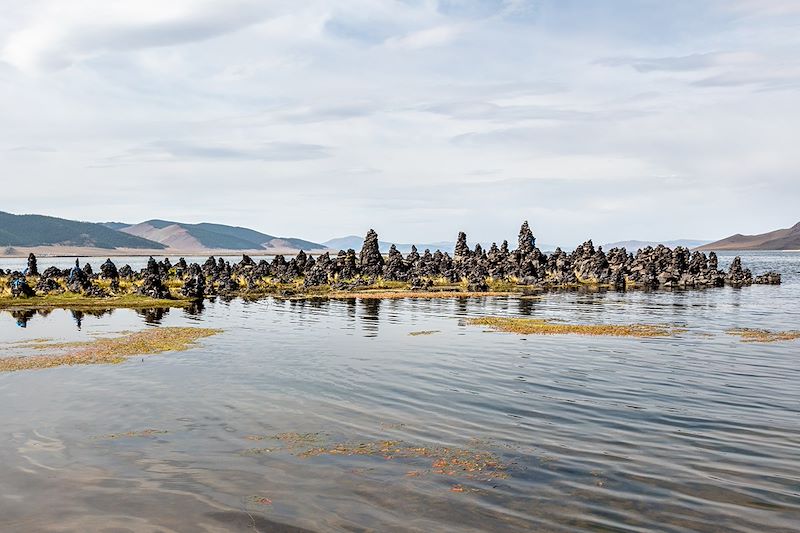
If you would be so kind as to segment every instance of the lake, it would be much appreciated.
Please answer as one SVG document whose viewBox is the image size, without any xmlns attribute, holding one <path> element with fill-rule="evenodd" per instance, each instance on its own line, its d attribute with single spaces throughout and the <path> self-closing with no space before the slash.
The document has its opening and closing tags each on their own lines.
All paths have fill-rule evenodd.
<svg viewBox="0 0 800 533">
<path fill-rule="evenodd" d="M 742 253 L 744 265 L 759 273 L 772 268 L 783 274 L 783 285 L 686 291 L 628 292 L 554 292 L 533 298 L 501 297 L 464 299 L 207 301 L 202 308 L 136 311 L 123 309 L 93 314 L 57 310 L 44 314 L 0 313 L 0 357 L 26 352 L 20 342 L 41 339 L 76 341 L 157 327 L 202 326 L 225 330 L 187 351 L 131 359 L 119 365 L 78 366 L 0 374 L 0 531 L 419 531 L 797 532 L 800 528 L 800 341 L 749 344 L 725 332 L 732 328 L 800 329 L 800 253 Z M 535 317 L 584 324 L 662 323 L 682 328 L 675 336 L 660 338 L 529 336 L 492 332 L 465 322 L 479 316 Z"/>
</svg>

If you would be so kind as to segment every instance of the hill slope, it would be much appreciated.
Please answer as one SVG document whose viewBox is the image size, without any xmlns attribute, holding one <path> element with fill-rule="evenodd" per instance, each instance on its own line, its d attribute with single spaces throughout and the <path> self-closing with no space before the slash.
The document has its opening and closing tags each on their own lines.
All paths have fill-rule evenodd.
<svg viewBox="0 0 800 533">
<path fill-rule="evenodd" d="M 703 246 L 698 249 L 703 250 L 800 250 L 800 222 L 789 228 L 781 229 L 766 233 L 757 235 L 746 235 L 738 234 Z"/>
<path fill-rule="evenodd" d="M 40 215 L 16 215 L 0 211 L 0 246 L 34 247 L 39 246 L 64 246 L 93 247 L 105 249 L 125 248 L 148 249 L 164 249 L 164 245 L 133 235 L 118 232 L 101 224 L 75 221 Z"/>
<path fill-rule="evenodd" d="M 277 237 L 246 228 L 209 223 L 191 224 L 155 219 L 119 229 L 122 232 L 158 242 L 169 248 L 185 250 L 211 250 L 215 249 L 236 250 L 280 250 L 291 249 L 314 250 L 325 249 L 323 245 L 296 238 L 285 238 Z"/>
</svg>

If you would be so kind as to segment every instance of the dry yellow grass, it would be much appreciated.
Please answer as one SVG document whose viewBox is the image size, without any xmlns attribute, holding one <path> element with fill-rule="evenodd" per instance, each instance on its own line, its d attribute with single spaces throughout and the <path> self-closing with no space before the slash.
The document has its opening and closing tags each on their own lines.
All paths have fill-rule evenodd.
<svg viewBox="0 0 800 533">
<path fill-rule="evenodd" d="M 93 364 L 114 364 L 122 362 L 128 357 L 136 355 L 149 355 L 171 351 L 182 351 L 194 346 L 199 339 L 217 334 L 222 330 L 206 328 L 171 327 L 167 328 L 154 328 L 113 338 L 102 338 L 87 342 L 54 344 L 42 343 L 29 346 L 41 350 L 51 350 L 55 352 L 41 355 L 11 357 L 0 359 L 0 372 L 6 372 L 62 366 Z"/>
<path fill-rule="evenodd" d="M 466 320 L 468 324 L 484 326 L 500 331 L 521 334 L 546 335 L 560 335 L 571 334 L 595 336 L 640 337 L 659 337 L 670 336 L 675 330 L 667 326 L 642 324 L 618 325 L 600 324 L 594 325 L 588 324 L 568 324 L 539 319 L 499 317 L 484 317 Z"/>
<path fill-rule="evenodd" d="M 136 309 L 162 307 L 187 307 L 193 303 L 189 300 L 180 298 L 165 300 L 151 298 L 133 294 L 119 296 L 98 298 L 69 293 L 63 293 L 44 296 L 38 296 L 27 298 L 13 298 L 9 295 L 0 295 L 0 309 L 11 310 L 44 309 L 53 309 L 62 308 L 76 310 L 95 310 L 119 308 L 132 308 Z"/>
<path fill-rule="evenodd" d="M 793 330 L 791 331 L 773 331 L 762 329 L 739 328 L 726 331 L 730 335 L 739 336 L 743 342 L 760 342 L 765 343 L 785 341 L 790 341 L 800 339 L 800 331 Z"/>
</svg>

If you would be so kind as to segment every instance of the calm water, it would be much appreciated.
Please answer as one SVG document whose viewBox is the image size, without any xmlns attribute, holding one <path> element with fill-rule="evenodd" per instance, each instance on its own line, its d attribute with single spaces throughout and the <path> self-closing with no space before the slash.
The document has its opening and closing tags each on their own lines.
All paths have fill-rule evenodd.
<svg viewBox="0 0 800 533">
<path fill-rule="evenodd" d="M 800 530 L 800 342 L 749 345 L 723 332 L 732 327 L 800 329 L 800 254 L 750 254 L 744 262 L 759 272 L 772 267 L 784 273 L 784 286 L 685 292 L 553 293 L 539 299 L 494 298 L 458 300 L 208 302 L 202 310 L 164 312 L 119 310 L 96 317 L 60 311 L 27 319 L 0 311 L 0 357 L 20 351 L 9 343 L 42 338 L 77 340 L 150 327 L 189 325 L 220 327 L 226 331 L 190 351 L 133 359 L 122 365 L 78 367 L 0 374 L 0 531 L 669 531 L 763 532 Z M 494 453 L 508 466 L 507 479 L 472 479 L 431 473 L 431 459 L 326 455 L 304 458 L 277 440 L 251 438 L 292 432 L 317 434 L 328 443 L 397 440 L 412 446 L 447 446 Z M 620 339 L 567 336 L 539 337 L 487 332 L 464 323 L 464 318 L 486 315 L 532 316 L 581 323 L 669 323 L 687 328 L 673 338 Z M 151 429 L 159 432 L 142 436 L 106 436 Z M 419 330 L 438 330 L 432 335 L 409 336 Z M 270 453 L 246 453 L 251 448 L 270 448 Z"/>
</svg>

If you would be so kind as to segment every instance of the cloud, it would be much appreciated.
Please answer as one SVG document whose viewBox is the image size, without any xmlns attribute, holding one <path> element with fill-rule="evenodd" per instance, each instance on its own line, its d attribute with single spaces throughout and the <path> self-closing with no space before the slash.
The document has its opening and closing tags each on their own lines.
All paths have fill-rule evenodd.
<svg viewBox="0 0 800 533">
<path fill-rule="evenodd" d="M 795 214 L 800 155 L 792 143 L 798 137 L 800 70 L 797 3 L 776 0 L 716 2 L 566 2 L 558 0 L 373 1 L 145 0 L 39 0 L 6 3 L 0 24 L 0 138 L 2 173 L 38 186 L 9 190 L 4 198 L 17 209 L 98 220 L 159 218 L 170 212 L 197 221 L 209 219 L 317 240 L 383 226 L 399 241 L 451 239 L 459 228 L 479 240 L 492 240 L 516 231 L 520 220 L 528 217 L 547 242 L 625 239 L 633 226 L 645 238 L 691 237 L 698 226 L 709 237 L 782 225 Z"/>
<path fill-rule="evenodd" d="M 133 148 L 121 155 L 111 157 L 107 160 L 107 164 L 154 163 L 176 161 L 206 160 L 223 162 L 228 161 L 305 161 L 328 158 L 330 154 L 328 147 L 313 144 L 282 142 L 274 142 L 262 143 L 250 146 L 238 146 L 230 144 L 203 144 L 180 141 L 157 141 L 146 145 Z"/>
<path fill-rule="evenodd" d="M 754 63 L 761 58 L 755 53 L 730 53 L 708 52 L 706 53 L 698 53 L 681 56 L 665 57 L 618 57 L 599 60 L 597 64 L 608 66 L 629 66 L 642 73 L 662 71 L 674 72 L 702 70 L 711 68 Z"/>
<path fill-rule="evenodd" d="M 43 8 L 45 12 L 27 26 L 12 33 L 8 38 L 0 56 L 7 62 L 23 70 L 44 70 L 65 68 L 76 61 L 107 52 L 179 45 L 210 39 L 232 32 L 264 20 L 270 12 L 256 3 L 233 0 L 229 3 L 176 1 L 167 6 L 162 2 L 143 0 L 133 3 L 78 0 L 74 2 L 52 4 Z"/>
<path fill-rule="evenodd" d="M 415 50 L 440 46 L 451 43 L 464 29 L 456 26 L 451 26 L 443 25 L 412 32 L 402 36 L 389 38 L 385 42 L 386 46 L 391 49 L 404 50 Z"/>
</svg>

